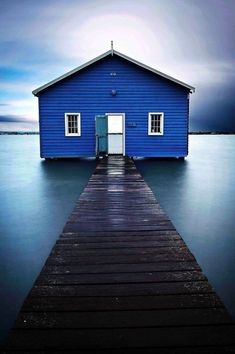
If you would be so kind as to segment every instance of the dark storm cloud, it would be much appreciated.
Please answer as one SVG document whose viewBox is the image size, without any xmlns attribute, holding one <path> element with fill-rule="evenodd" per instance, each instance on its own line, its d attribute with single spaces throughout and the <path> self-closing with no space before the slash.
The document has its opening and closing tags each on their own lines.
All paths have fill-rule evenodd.
<svg viewBox="0 0 235 354">
<path fill-rule="evenodd" d="M 30 123 L 35 122 L 35 120 L 31 119 L 31 120 L 21 116 L 15 115 L 0 115 L 0 123 L 4 123 L 9 122 L 13 123 L 15 122 L 17 123 L 22 122 L 27 123 L 25 122 Z"/>
</svg>

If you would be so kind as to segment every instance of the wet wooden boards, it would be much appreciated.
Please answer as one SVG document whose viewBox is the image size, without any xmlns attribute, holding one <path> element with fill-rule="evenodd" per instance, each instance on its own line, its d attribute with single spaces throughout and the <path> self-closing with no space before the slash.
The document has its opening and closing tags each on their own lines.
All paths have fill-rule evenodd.
<svg viewBox="0 0 235 354">
<path fill-rule="evenodd" d="M 234 353 L 235 327 L 223 305 L 201 270 L 195 259 L 137 170 L 133 161 L 124 157 L 109 157 L 101 160 L 78 201 L 63 231 L 55 245 L 42 271 L 25 301 L 7 341 L 5 352 L 18 353 L 131 353 Z"/>
</svg>

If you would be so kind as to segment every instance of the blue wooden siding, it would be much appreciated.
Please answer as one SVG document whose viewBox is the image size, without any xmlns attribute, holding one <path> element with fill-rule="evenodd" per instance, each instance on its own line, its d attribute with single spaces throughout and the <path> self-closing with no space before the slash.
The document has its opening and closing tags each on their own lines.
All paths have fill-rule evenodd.
<svg viewBox="0 0 235 354">
<path fill-rule="evenodd" d="M 107 57 L 54 85 L 48 88 L 39 94 L 39 101 L 41 152 L 41 157 L 62 157 L 95 156 L 95 116 L 107 113 L 125 113 L 126 149 L 126 155 L 133 156 L 154 156 L 159 157 L 170 156 L 186 156 L 188 151 L 188 96 L 189 90 L 177 84 L 148 71 L 114 55 Z M 65 112 L 81 112 L 81 137 L 71 137 L 65 136 L 64 117 Z M 164 112 L 164 136 L 148 136 L 148 112 Z M 117 95 L 112 97 L 111 90 L 117 90 Z M 109 74 L 115 72 L 116 76 Z"/>
</svg>

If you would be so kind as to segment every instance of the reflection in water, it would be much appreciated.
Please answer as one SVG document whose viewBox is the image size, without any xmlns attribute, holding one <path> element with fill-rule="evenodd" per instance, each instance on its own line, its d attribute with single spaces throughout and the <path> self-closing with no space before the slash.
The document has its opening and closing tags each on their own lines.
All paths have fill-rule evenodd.
<svg viewBox="0 0 235 354">
<path fill-rule="evenodd" d="M 139 160 L 135 163 L 160 202 L 194 255 L 212 284 L 232 315 L 235 317 L 235 241 L 235 164 L 233 163 L 235 154 L 235 136 L 190 136 L 190 155 L 185 161 L 179 160 L 155 159 Z"/>
</svg>

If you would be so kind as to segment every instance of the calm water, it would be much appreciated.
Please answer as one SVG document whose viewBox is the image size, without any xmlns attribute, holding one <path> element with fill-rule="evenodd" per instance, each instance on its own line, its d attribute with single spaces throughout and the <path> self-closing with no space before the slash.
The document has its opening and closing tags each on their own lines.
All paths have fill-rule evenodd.
<svg viewBox="0 0 235 354">
<path fill-rule="evenodd" d="M 145 160 L 137 161 L 137 166 L 165 210 L 202 268 L 204 272 L 231 314 L 235 319 L 235 136 L 202 136 L 190 136 L 190 155 L 185 161 L 169 160 Z"/>
<path fill-rule="evenodd" d="M 82 191 L 96 165 L 95 160 L 62 160 L 47 162 L 40 160 L 38 148 L 38 136 L 0 136 L 0 317 L 1 321 L 0 334 L 0 339 L 4 337 L 12 325 L 24 299 L 41 269 L 66 221 L 73 208 L 75 201 Z M 193 253 L 206 274 L 231 313 L 235 317 L 235 175 L 235 136 L 190 136 L 190 155 L 185 161 L 171 160 L 158 160 L 150 159 L 137 161 L 137 166 L 156 195 L 158 199 Z"/>
<path fill-rule="evenodd" d="M 11 326 L 24 299 L 41 269 L 73 208 L 75 202 L 85 186 L 96 165 L 95 160 L 62 160 L 47 162 L 39 158 L 39 136 L 0 136 L 0 327 L 0 338 L 3 338 Z"/>
</svg>

